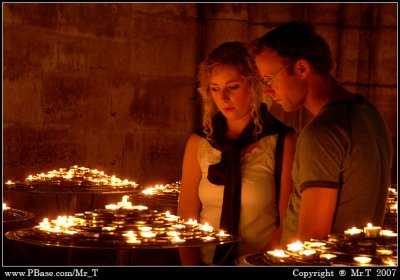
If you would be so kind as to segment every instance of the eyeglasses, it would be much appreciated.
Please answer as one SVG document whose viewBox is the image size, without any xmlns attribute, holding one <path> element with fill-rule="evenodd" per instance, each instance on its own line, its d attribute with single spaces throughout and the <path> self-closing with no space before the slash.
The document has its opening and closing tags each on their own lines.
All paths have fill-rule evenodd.
<svg viewBox="0 0 400 280">
<path fill-rule="evenodd" d="M 288 64 L 282 68 L 278 73 L 272 76 L 267 77 L 266 79 L 262 78 L 261 81 L 262 84 L 270 89 L 272 89 L 272 83 L 274 80 L 275 79 L 290 65 Z"/>
</svg>

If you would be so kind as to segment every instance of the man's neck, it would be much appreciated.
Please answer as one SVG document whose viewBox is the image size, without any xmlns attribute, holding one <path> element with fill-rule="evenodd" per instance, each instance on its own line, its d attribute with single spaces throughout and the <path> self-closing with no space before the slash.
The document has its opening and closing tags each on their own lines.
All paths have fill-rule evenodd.
<svg viewBox="0 0 400 280">
<path fill-rule="evenodd" d="M 348 91 L 333 77 L 331 75 L 327 76 L 316 75 L 310 81 L 309 92 L 304 107 L 308 109 L 313 115 L 317 115 L 325 105 L 334 101 L 343 100 L 350 100 L 355 99 L 355 95 Z"/>
</svg>

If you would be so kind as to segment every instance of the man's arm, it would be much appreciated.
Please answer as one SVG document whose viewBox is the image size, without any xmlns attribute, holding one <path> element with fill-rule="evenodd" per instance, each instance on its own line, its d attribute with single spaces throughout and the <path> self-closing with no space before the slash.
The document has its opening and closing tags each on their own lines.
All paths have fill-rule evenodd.
<svg viewBox="0 0 400 280">
<path fill-rule="evenodd" d="M 298 238 L 303 241 L 308 240 L 311 238 L 322 238 L 331 233 L 333 220 L 336 208 L 338 193 L 338 188 L 331 188 L 321 187 L 317 186 L 308 186 L 302 193 L 299 217 L 298 234 Z"/>
</svg>

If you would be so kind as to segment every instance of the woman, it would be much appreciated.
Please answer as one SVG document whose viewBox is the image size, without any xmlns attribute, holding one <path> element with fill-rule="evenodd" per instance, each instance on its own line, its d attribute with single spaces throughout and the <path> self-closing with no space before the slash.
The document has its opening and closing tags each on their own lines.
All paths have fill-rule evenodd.
<svg viewBox="0 0 400 280">
<path fill-rule="evenodd" d="M 214 49 L 200 65 L 199 75 L 200 85 L 199 91 L 201 95 L 203 108 L 203 129 L 192 134 L 187 141 L 183 162 L 180 194 L 178 208 L 178 215 L 185 219 L 196 219 L 201 223 L 207 223 L 217 229 L 223 229 L 241 238 L 240 242 L 229 252 L 222 245 L 197 248 L 187 248 L 179 250 L 182 265 L 217 264 L 231 265 L 237 256 L 263 251 L 278 246 L 281 233 L 280 221 L 283 217 L 287 206 L 289 195 L 292 189 L 291 170 L 295 146 L 295 136 L 294 132 L 270 114 L 264 100 L 259 74 L 252 58 L 241 42 L 227 42 Z M 275 151 L 278 135 L 282 135 L 283 150 L 282 171 L 275 179 L 275 169 L 280 171 L 279 166 L 275 167 Z"/>
</svg>

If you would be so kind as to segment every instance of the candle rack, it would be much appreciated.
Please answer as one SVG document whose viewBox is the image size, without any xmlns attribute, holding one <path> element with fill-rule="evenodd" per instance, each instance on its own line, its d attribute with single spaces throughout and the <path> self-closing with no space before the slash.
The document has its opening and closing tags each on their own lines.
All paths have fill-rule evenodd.
<svg viewBox="0 0 400 280">
<path fill-rule="evenodd" d="M 3 208 L 3 223 L 8 224 L 21 222 L 29 220 L 33 218 L 34 218 L 34 214 L 31 212 L 26 210 L 22 210 L 11 208 L 9 208 L 5 210 Z"/>
<path fill-rule="evenodd" d="M 108 192 L 113 192 L 140 191 L 141 187 L 136 182 L 127 180 L 128 179 L 122 180 L 114 176 L 107 175 L 102 171 L 95 169 L 90 169 L 86 167 L 79 167 L 77 164 L 68 168 L 59 168 L 59 169 L 28 176 L 23 182 L 15 182 L 8 180 L 4 185 L 5 189 L 9 190 L 37 192 L 41 193 L 52 192 L 58 193 L 69 192 L 99 192 L 103 193 Z"/>
<path fill-rule="evenodd" d="M 72 248 L 103 249 L 130 249 L 134 248 L 145 249 L 157 249 L 204 246 L 238 242 L 240 238 L 227 234 L 221 234 L 210 226 L 201 224 L 191 220 L 187 221 L 167 212 L 162 213 L 141 205 L 133 205 L 125 200 L 115 205 L 106 205 L 106 209 L 98 209 L 77 214 L 68 217 L 64 216 L 50 221 L 46 219 L 38 225 L 31 228 L 27 228 L 9 232 L 5 235 L 8 239 L 30 244 Z"/>
<path fill-rule="evenodd" d="M 367 238 L 362 234 L 355 238 L 344 234 L 333 234 L 322 240 L 312 239 L 303 243 L 297 250 L 291 249 L 286 249 L 281 252 L 277 250 L 247 255 L 241 257 L 236 260 L 237 265 L 274 266 L 330 266 L 334 265 L 343 266 L 356 266 L 360 265 L 377 266 L 397 266 L 397 236 L 379 236 L 375 238 Z M 308 254 L 300 254 L 305 251 L 311 251 L 314 253 Z"/>
</svg>

